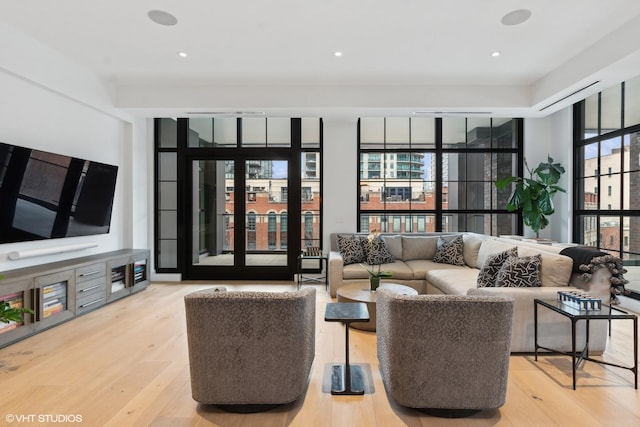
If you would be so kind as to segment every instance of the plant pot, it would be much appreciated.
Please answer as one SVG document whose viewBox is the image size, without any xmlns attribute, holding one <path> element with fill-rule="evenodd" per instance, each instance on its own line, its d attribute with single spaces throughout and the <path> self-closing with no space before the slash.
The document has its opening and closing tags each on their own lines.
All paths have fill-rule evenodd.
<svg viewBox="0 0 640 427">
<path fill-rule="evenodd" d="M 370 277 L 370 290 L 374 293 L 379 286 L 380 284 L 380 277 Z"/>
</svg>

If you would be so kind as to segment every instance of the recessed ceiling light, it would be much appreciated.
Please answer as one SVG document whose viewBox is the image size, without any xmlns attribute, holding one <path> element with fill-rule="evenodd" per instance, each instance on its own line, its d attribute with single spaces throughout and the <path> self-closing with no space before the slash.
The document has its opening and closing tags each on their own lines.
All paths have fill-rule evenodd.
<svg viewBox="0 0 640 427">
<path fill-rule="evenodd" d="M 336 51 L 335 53 L 334 51 L 334 56 L 336 57 L 340 57 L 344 54 L 340 51 Z"/>
<path fill-rule="evenodd" d="M 154 22 L 160 25 L 167 26 L 172 26 L 177 24 L 177 18 L 173 15 L 165 11 L 159 10 L 150 10 L 147 14 L 150 19 Z"/>
<path fill-rule="evenodd" d="M 521 9 L 510 12 L 502 17 L 501 22 L 504 25 L 510 26 L 517 25 L 521 24 L 526 21 L 531 17 L 531 11 L 527 9 Z"/>
<path fill-rule="evenodd" d="M 182 57 L 180 58 L 185 58 L 189 55 L 185 52 L 181 51 L 182 52 L 178 52 L 178 56 Z"/>
<path fill-rule="evenodd" d="M 495 51 L 491 53 L 491 56 L 494 57 L 499 57 L 501 54 L 501 52 L 497 51 Z"/>
</svg>

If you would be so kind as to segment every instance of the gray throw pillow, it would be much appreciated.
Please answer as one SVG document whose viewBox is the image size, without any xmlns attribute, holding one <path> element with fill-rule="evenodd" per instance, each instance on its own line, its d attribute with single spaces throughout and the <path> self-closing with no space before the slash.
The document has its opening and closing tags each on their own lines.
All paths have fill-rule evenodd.
<svg viewBox="0 0 640 427">
<path fill-rule="evenodd" d="M 366 260 L 361 240 L 359 237 L 351 235 L 337 235 L 337 241 L 338 249 L 343 259 L 344 266 L 345 265 L 365 262 Z"/>
<path fill-rule="evenodd" d="M 509 257 L 503 264 L 498 273 L 495 286 L 498 287 L 541 287 L 540 277 L 541 255 L 537 255 L 522 257 Z"/>
<path fill-rule="evenodd" d="M 433 261 L 437 263 L 442 263 L 461 266 L 465 266 L 463 254 L 463 235 L 458 235 L 452 241 L 448 241 L 442 237 L 439 237 L 437 245 L 436 253 L 434 256 Z"/>
<path fill-rule="evenodd" d="M 506 260 L 510 257 L 517 257 L 517 247 L 514 247 L 505 251 L 490 255 L 482 266 L 477 279 L 477 287 L 494 287 L 498 273 Z"/>
</svg>

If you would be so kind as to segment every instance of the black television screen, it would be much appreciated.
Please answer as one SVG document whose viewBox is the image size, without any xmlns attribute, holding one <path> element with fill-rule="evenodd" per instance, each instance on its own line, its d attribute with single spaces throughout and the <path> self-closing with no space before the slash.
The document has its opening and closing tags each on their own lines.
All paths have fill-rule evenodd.
<svg viewBox="0 0 640 427">
<path fill-rule="evenodd" d="M 105 234 L 109 232 L 112 208 L 118 167 L 112 165 L 1 143 L 0 144 L 0 243 L 6 243 L 99 234 Z"/>
</svg>

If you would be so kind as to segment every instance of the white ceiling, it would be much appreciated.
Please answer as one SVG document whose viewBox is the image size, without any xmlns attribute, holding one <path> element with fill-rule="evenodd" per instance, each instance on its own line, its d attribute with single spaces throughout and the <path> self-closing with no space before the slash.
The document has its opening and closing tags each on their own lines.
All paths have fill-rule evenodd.
<svg viewBox="0 0 640 427">
<path fill-rule="evenodd" d="M 0 20 L 86 67 L 116 86 L 116 106 L 153 115 L 161 111 L 232 111 L 241 108 L 271 110 L 350 108 L 408 115 L 415 111 L 482 111 L 520 115 L 544 115 L 615 82 L 640 74 L 640 26 L 640 0 L 285 0 L 239 0 L 222 2 L 210 0 L 0 0 Z M 533 16 L 520 26 L 501 25 L 503 15 L 517 9 L 530 9 Z M 160 26 L 146 16 L 151 9 L 165 10 L 179 19 L 176 26 Z M 595 81 L 602 82 L 540 113 L 541 108 Z M 188 52 L 188 58 L 179 58 L 178 51 Z M 343 51 L 343 57 L 334 57 L 334 51 Z M 500 50 L 501 56 L 494 58 L 489 54 Z M 287 100 L 277 99 L 280 92 Z"/>
</svg>

